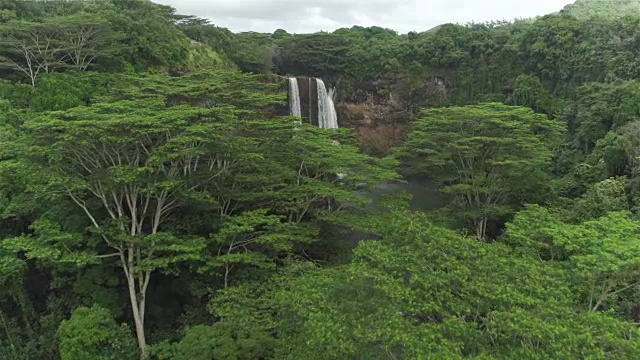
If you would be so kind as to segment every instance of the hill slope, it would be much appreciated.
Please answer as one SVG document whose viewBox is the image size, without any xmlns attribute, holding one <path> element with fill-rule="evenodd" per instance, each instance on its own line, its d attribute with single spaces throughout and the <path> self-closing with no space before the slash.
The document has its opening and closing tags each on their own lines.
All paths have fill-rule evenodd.
<svg viewBox="0 0 640 360">
<path fill-rule="evenodd" d="M 629 15 L 636 15 L 640 14 L 640 1 L 634 0 L 579 0 L 574 3 L 566 6 L 562 11 L 562 12 L 570 14 L 582 19 L 596 16 L 601 17 L 621 17 Z"/>
</svg>

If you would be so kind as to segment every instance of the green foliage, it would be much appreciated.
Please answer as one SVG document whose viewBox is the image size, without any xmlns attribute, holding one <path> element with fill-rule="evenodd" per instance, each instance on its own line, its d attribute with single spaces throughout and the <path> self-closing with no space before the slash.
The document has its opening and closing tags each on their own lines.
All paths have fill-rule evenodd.
<svg viewBox="0 0 640 360">
<path fill-rule="evenodd" d="M 186 61 L 186 67 L 193 69 L 204 69 L 209 70 L 231 68 L 233 67 L 217 53 L 209 47 L 201 44 L 191 44 L 188 57 Z"/>
<path fill-rule="evenodd" d="M 91 308 L 79 308 L 74 311 L 70 319 L 63 321 L 60 325 L 60 350 L 62 360 L 119 360 L 138 359 L 137 350 L 129 329 L 124 325 L 118 325 L 106 309 L 95 306 Z"/>
<path fill-rule="evenodd" d="M 528 206 L 526 210 L 518 214 L 512 222 L 508 224 L 506 239 L 520 248 L 528 248 L 535 251 L 537 256 L 543 261 L 567 271 L 568 281 L 573 287 L 578 301 L 590 311 L 594 312 L 606 306 L 615 308 L 622 293 L 639 285 L 636 281 L 638 274 L 637 260 L 640 255 L 640 244 L 638 240 L 638 232 L 640 224 L 630 218 L 628 213 L 609 213 L 599 218 L 578 224 L 565 223 L 554 213 L 538 206 Z"/>
<path fill-rule="evenodd" d="M 308 266 L 295 269 L 299 277 L 292 279 L 277 297 L 283 303 L 280 313 L 285 318 L 284 333 L 280 336 L 284 352 L 280 358 L 336 359 L 361 356 L 373 359 L 396 358 L 490 358 L 507 359 L 515 356 L 526 359 L 571 358 L 597 354 L 615 354 L 616 358 L 633 359 L 640 345 L 637 329 L 608 315 L 581 312 L 573 310 L 570 283 L 564 281 L 565 272 L 547 264 L 541 263 L 529 254 L 520 255 L 501 244 L 482 244 L 431 224 L 418 214 L 398 213 L 379 230 L 383 239 L 362 243 L 356 250 L 351 264 L 334 269 L 314 269 Z M 599 328 L 597 336 L 590 329 L 593 325 Z"/>
<path fill-rule="evenodd" d="M 0 241 L 0 285 L 6 281 L 11 278 L 15 277 L 21 274 L 21 270 L 23 270 L 24 264 L 23 262 L 16 258 L 10 249 L 6 249 L 6 246 Z"/>
<path fill-rule="evenodd" d="M 68 109 L 41 113 L 38 117 L 28 118 L 15 129 L 20 135 L 11 142 L 12 159 L 1 166 L 7 172 L 20 168 L 24 173 L 15 174 L 27 188 L 23 190 L 34 200 L 44 199 L 52 206 L 31 223 L 29 233 L 6 241 L 11 251 L 24 254 L 27 259 L 51 266 L 113 265 L 118 267 L 131 301 L 140 350 L 145 348 L 143 321 L 151 276 L 158 272 L 173 274 L 189 264 L 197 266 L 200 272 L 220 276 L 224 288 L 261 271 L 271 271 L 297 246 L 314 242 L 322 224 L 333 221 L 331 215 L 366 204 L 367 198 L 353 191 L 370 189 L 383 182 L 395 180 L 398 176 L 392 169 L 396 163 L 391 159 L 375 159 L 359 153 L 347 131 L 328 131 L 307 126 L 301 128 L 289 118 L 268 118 L 284 101 L 278 84 L 260 83 L 258 77 L 233 72 L 192 73 L 176 79 L 160 76 L 122 78 L 112 81 L 117 90 L 105 96 L 86 94 L 96 102 L 77 107 L 53 104 Z M 77 95 L 70 90 L 70 102 Z M 340 180 L 338 173 L 348 174 Z"/>
<path fill-rule="evenodd" d="M 148 1 L 0 1 L 0 201 L 0 353 L 9 359 L 133 359 L 147 352 L 152 359 L 419 359 L 423 358 L 530 359 L 635 359 L 640 351 L 636 323 L 640 323 L 637 213 L 640 208 L 640 121 L 637 45 L 640 41 L 640 18 L 636 2 L 580 0 L 558 14 L 509 22 L 440 26 L 422 33 L 399 34 L 391 29 L 357 26 L 312 34 L 233 32 L 193 16 L 178 15 L 173 8 Z M 284 76 L 319 76 L 336 88 L 341 130 L 322 130 L 287 117 Z M 399 176 L 392 170 L 402 165 L 403 172 L 433 179 L 450 202 L 441 212 L 425 214 L 407 212 L 407 195 L 390 192 Z M 412 128 L 397 154 L 402 163 L 386 156 Z M 495 241 L 479 242 L 460 234 L 470 228 L 477 238 L 495 237 Z M 384 148 L 377 159 L 362 154 L 358 149 Z M 137 349 L 131 331 L 118 323 L 129 322 L 136 331 Z M 413 200 L 434 207 L 437 200 L 419 198 Z"/>
<path fill-rule="evenodd" d="M 4 10 L 0 42 L 3 46 L 0 55 L 0 67 L 9 70 L 13 75 L 27 78 L 33 86 L 39 74 L 71 70 L 82 71 L 90 69 L 111 70 L 121 70 L 129 66 L 137 70 L 179 68 L 215 68 L 229 66 L 211 48 L 191 43 L 175 24 L 174 9 L 147 1 L 118 1 L 90 2 L 74 1 L 46 1 L 18 2 L 14 10 Z"/>
<path fill-rule="evenodd" d="M 586 220 L 595 219 L 605 215 L 609 212 L 624 211 L 629 211 L 630 207 L 625 187 L 626 185 L 626 178 L 610 178 L 594 185 L 579 199 L 578 199 L 572 212 L 579 219 Z"/>
<path fill-rule="evenodd" d="M 259 359 L 267 359 L 276 357 L 278 321 L 274 316 L 274 311 L 278 308 L 278 304 L 274 297 L 276 291 L 280 289 L 284 279 L 278 276 L 271 277 L 267 276 L 255 281 L 246 282 L 218 292 L 209 305 L 211 312 L 220 319 L 212 325 L 199 325 L 188 328 L 181 341 L 173 342 L 166 341 L 153 347 L 151 355 L 160 360 L 187 359 L 218 359 L 222 360 Z"/>
<path fill-rule="evenodd" d="M 0 329 L 2 332 L 2 337 L 0 340 L 0 349 L 6 359 L 13 360 L 28 360 L 42 358 L 60 358 L 58 346 L 58 327 L 63 318 L 54 313 L 44 316 L 36 321 L 25 323 L 24 318 L 21 320 L 17 320 L 11 316 L 11 307 L 6 307 L 0 314 Z M 13 289 L 17 295 L 20 290 Z"/>
<path fill-rule="evenodd" d="M 538 77 L 526 75 L 521 75 L 516 79 L 514 91 L 509 102 L 513 105 L 523 106 L 528 107 L 539 113 L 544 113 L 548 115 L 554 115 L 559 110 L 560 106 L 557 99 L 554 98 L 543 86 Z"/>
<path fill-rule="evenodd" d="M 428 176 L 439 184 L 444 192 L 452 196 L 451 212 L 470 222 L 476 238 L 481 239 L 485 238 L 488 221 L 503 219 L 513 211 L 513 206 L 517 206 L 529 196 L 543 187 L 547 181 L 545 172 L 550 163 L 551 149 L 561 133 L 563 127 L 557 122 L 548 120 L 546 116 L 535 114 L 529 109 L 492 103 L 474 106 L 433 109 L 424 112 L 424 118 L 414 124 L 400 153 L 409 173 Z"/>
<path fill-rule="evenodd" d="M 638 15 L 640 12 L 640 5 L 637 1 L 629 0 L 609 0 L 605 2 L 598 0 L 577 0 L 575 3 L 567 5 L 562 11 L 562 12 L 570 14 L 578 18 L 589 19 L 596 17 L 613 18 L 631 15 Z"/>
<path fill-rule="evenodd" d="M 39 22 L 53 16 L 64 16 L 77 14 L 85 10 L 90 7 L 90 2 L 74 0 L 66 0 L 62 1 L 15 1 L 15 8 L 17 16 L 22 20 L 35 21 Z"/>
<path fill-rule="evenodd" d="M 608 131 L 618 129 L 636 119 L 640 110 L 638 106 L 640 99 L 640 85 L 635 81 L 627 82 L 603 83 L 590 83 L 585 85 L 578 90 L 578 100 L 574 102 L 568 107 L 566 117 L 569 129 L 575 142 L 575 146 L 587 153 L 593 150 L 598 140 L 604 138 Z"/>
<path fill-rule="evenodd" d="M 84 71 L 94 68 L 97 64 L 109 61 L 113 58 L 116 47 L 116 42 L 120 37 L 118 32 L 110 28 L 108 22 L 100 16 L 95 14 L 76 14 L 72 15 L 47 18 L 40 22 L 24 21 L 12 21 L 2 24 L 0 42 L 3 46 L 0 52 L 0 66 L 26 78 L 34 85 L 37 78 L 41 75 L 63 70 Z"/>
<path fill-rule="evenodd" d="M 121 318 L 128 312 L 126 294 L 122 293 L 119 288 L 120 282 L 119 273 L 113 268 L 106 266 L 95 266 L 88 268 L 83 272 L 77 276 L 77 280 L 73 285 L 73 291 L 78 296 L 80 303 L 86 306 L 96 305 L 106 309 L 117 319 Z"/>
<path fill-rule="evenodd" d="M 8 22 L 9 21 L 15 19 L 16 15 L 15 11 L 14 11 L 7 9 L 1 9 L 0 12 L 0 23 Z"/>
<path fill-rule="evenodd" d="M 104 15 L 113 30 L 120 32 L 123 36 L 120 40 L 116 55 L 139 70 L 150 68 L 158 68 L 182 65 L 187 60 L 189 52 L 189 42 L 185 35 L 176 28 L 173 22 L 174 10 L 167 6 L 156 4 L 150 1 L 139 1 L 113 0 L 101 5 L 100 10 Z"/>
<path fill-rule="evenodd" d="M 272 71 L 273 64 L 272 57 L 272 49 L 269 43 L 265 43 L 262 39 L 268 37 L 263 34 L 248 33 L 240 34 L 234 34 L 227 29 L 217 27 L 211 24 L 206 20 L 190 16 L 180 16 L 178 26 L 189 38 L 196 42 L 208 45 L 225 58 L 225 61 L 231 62 L 238 66 L 242 71 L 258 73 L 268 73 Z"/>
<path fill-rule="evenodd" d="M 236 326 L 227 322 L 220 322 L 211 326 L 199 325 L 188 329 L 184 337 L 180 342 L 170 345 L 165 344 L 160 346 L 155 350 L 154 355 L 160 360 L 249 360 L 270 358 L 269 346 L 264 343 L 274 341 L 264 334 L 256 333 L 255 329 Z"/>
<path fill-rule="evenodd" d="M 344 65 L 349 49 L 349 41 L 341 36 L 333 34 L 320 33 L 301 36 L 284 38 L 279 43 L 279 51 L 276 64 L 277 68 L 282 72 L 298 75 L 304 74 L 309 76 L 326 77 L 332 77 L 344 70 Z"/>
</svg>

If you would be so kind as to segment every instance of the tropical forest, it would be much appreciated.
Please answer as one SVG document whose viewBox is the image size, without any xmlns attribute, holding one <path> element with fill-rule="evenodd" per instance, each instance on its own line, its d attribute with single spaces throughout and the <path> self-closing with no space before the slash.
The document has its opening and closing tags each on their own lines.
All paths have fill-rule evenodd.
<svg viewBox="0 0 640 360">
<path fill-rule="evenodd" d="M 531 18 L 467 24 L 443 24 L 424 32 L 401 33 L 387 28 L 357 26 L 313 33 L 235 32 L 197 16 L 146 0 L 0 0 L 0 360 L 182 360 L 617 359 L 640 359 L 640 2 L 631 0 L 578 0 L 555 13 Z"/>
</svg>

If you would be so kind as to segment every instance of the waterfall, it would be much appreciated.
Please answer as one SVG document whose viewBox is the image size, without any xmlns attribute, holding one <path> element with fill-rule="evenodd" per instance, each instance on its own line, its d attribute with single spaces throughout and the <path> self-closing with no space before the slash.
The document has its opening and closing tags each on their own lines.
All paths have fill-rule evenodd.
<svg viewBox="0 0 640 360">
<path fill-rule="evenodd" d="M 295 116 L 301 118 L 301 112 L 300 93 L 297 78 L 289 78 L 289 102 L 290 112 L 291 116 Z"/>
<path fill-rule="evenodd" d="M 330 119 L 332 119 L 328 128 L 338 128 L 338 120 L 334 102 L 335 95 L 334 90 L 335 92 L 335 88 L 330 88 L 332 89 L 329 89 L 327 97 L 329 105 L 330 113 Z"/>
<path fill-rule="evenodd" d="M 331 89 L 327 92 L 324 82 L 320 79 L 316 79 L 317 85 L 318 107 L 318 124 L 321 129 L 337 129 L 338 127 L 337 115 L 333 99 L 334 97 L 334 89 Z M 336 173 L 337 178 L 341 180 L 347 177 L 347 175 L 343 173 Z M 340 145 L 338 141 L 333 141 L 332 145 Z"/>
<path fill-rule="evenodd" d="M 318 107 L 318 127 L 324 129 L 338 129 L 338 123 L 337 114 L 334 103 L 334 89 L 332 88 L 327 92 L 326 87 L 323 80 L 316 78 L 317 97 Z M 301 105 L 300 92 L 297 78 L 289 78 L 289 106 L 291 116 L 295 116 L 301 119 Z M 341 180 L 344 179 L 347 175 L 343 173 L 336 173 L 337 178 Z M 310 101 L 311 89 L 311 79 L 309 79 L 309 99 Z M 338 141 L 333 141 L 331 145 L 340 145 Z M 309 107 L 309 118 L 311 118 L 311 104 Z"/>
<path fill-rule="evenodd" d="M 320 79 L 316 79 L 317 88 L 318 110 L 318 124 L 320 128 L 327 129 L 334 129 L 338 128 L 337 115 L 334 104 L 333 99 L 333 95 L 334 91 L 331 89 L 327 92 L 324 82 Z"/>
</svg>

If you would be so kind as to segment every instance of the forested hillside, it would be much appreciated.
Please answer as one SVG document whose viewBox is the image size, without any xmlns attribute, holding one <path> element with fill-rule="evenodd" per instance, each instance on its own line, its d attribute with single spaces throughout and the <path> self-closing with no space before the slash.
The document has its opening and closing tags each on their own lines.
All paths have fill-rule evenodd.
<svg viewBox="0 0 640 360">
<path fill-rule="evenodd" d="M 389 29 L 355 27 L 311 34 L 235 33 L 204 20 L 146 0 L 62 1 L 0 0 L 0 358 L 9 360 L 58 359 L 65 360 L 420 359 L 640 359 L 640 56 L 640 14 L 637 1 L 578 1 L 553 15 L 509 22 L 441 26 L 426 32 L 401 34 Z M 337 89 L 336 104 L 340 129 L 321 129 L 290 115 L 287 77 L 316 77 Z M 428 191 L 422 197 L 402 190 L 417 187 Z"/>
<path fill-rule="evenodd" d="M 613 1 L 605 0 L 577 0 L 575 3 L 567 5 L 563 10 L 564 13 L 567 13 L 582 19 L 588 19 L 592 17 L 609 17 L 607 18 L 623 17 L 629 15 L 638 15 L 640 12 L 640 2 L 633 0 L 617 0 Z"/>
</svg>

